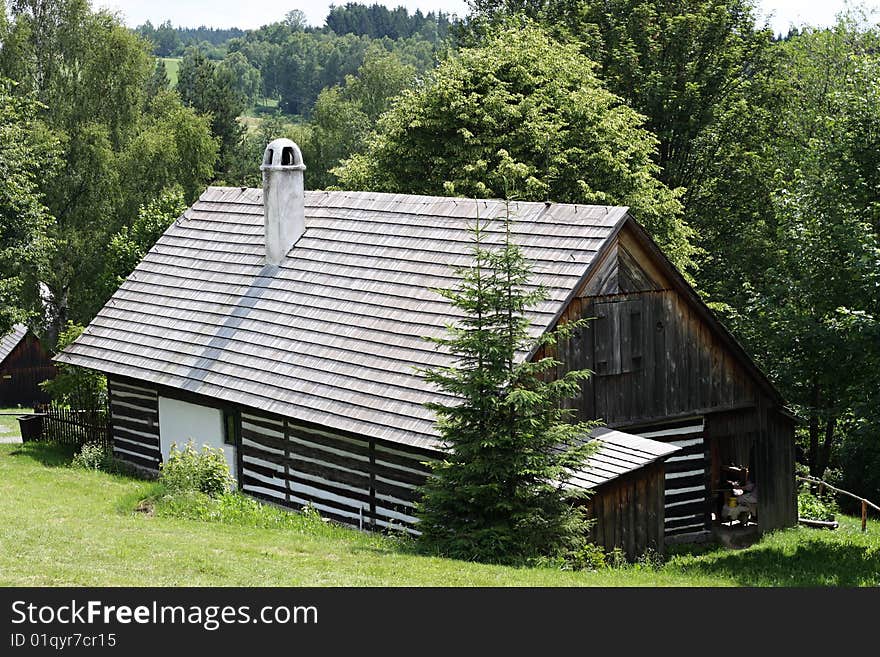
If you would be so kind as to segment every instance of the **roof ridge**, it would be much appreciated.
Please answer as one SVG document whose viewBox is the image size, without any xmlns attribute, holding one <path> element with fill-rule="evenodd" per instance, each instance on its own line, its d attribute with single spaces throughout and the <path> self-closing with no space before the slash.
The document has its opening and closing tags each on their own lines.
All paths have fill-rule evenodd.
<svg viewBox="0 0 880 657">
<path fill-rule="evenodd" d="M 414 204 L 425 205 L 450 201 L 463 203 L 467 202 L 504 204 L 506 199 L 494 198 L 481 198 L 458 196 L 446 196 L 362 190 L 305 190 L 306 200 L 311 196 L 325 195 L 358 196 L 372 195 L 371 198 L 380 198 L 401 197 L 415 199 L 411 201 L 396 199 L 394 203 L 403 205 Z M 631 206 L 600 204 L 593 204 L 584 202 L 576 203 L 553 201 L 510 200 L 510 204 L 521 204 L 531 206 L 562 207 L 606 208 L 609 212 L 615 210 L 627 212 Z M 200 196 L 199 200 L 208 200 L 202 198 L 208 190 L 213 190 L 225 192 L 236 191 L 240 193 L 253 192 L 262 195 L 263 191 L 261 187 L 234 186 L 209 185 Z"/>
</svg>

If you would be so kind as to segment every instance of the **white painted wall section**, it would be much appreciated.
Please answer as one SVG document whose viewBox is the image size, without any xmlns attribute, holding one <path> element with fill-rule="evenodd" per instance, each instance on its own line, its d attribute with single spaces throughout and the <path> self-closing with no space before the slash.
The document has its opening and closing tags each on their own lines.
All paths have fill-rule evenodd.
<svg viewBox="0 0 880 657">
<path fill-rule="evenodd" d="M 197 450 L 204 445 L 223 450 L 232 475 L 237 478 L 235 446 L 224 444 L 223 412 L 219 409 L 203 406 L 159 396 L 160 443 L 163 460 L 168 459 L 172 443 L 177 443 L 179 449 L 191 439 Z"/>
</svg>

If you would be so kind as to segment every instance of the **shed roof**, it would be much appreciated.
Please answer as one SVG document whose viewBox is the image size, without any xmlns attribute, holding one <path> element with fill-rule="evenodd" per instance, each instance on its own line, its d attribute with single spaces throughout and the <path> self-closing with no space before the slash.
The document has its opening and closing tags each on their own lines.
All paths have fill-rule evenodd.
<svg viewBox="0 0 880 657">
<path fill-rule="evenodd" d="M 22 324 L 15 324 L 8 333 L 0 337 L 0 365 L 9 355 L 28 333 L 28 328 Z"/>
<path fill-rule="evenodd" d="M 353 433 L 426 448 L 438 445 L 433 414 L 422 404 L 443 399 L 445 395 L 425 382 L 415 368 L 451 364 L 451 358 L 421 337 L 442 335 L 446 324 L 461 316 L 435 289 L 455 285 L 453 267 L 470 264 L 471 236 L 467 230 L 476 218 L 503 218 L 506 205 L 501 201 L 360 192 L 305 192 L 306 231 L 279 266 L 265 265 L 262 189 L 210 187 L 165 233 L 82 334 L 56 360 L 184 390 Z M 535 283 L 545 286 L 550 298 L 529 312 L 534 335 L 552 326 L 599 252 L 627 218 L 627 208 L 512 201 L 513 235 L 533 267 Z M 488 243 L 499 243 L 504 235 L 499 221 L 486 232 Z"/>
<path fill-rule="evenodd" d="M 587 459 L 585 468 L 574 473 L 568 483 L 579 488 L 592 489 L 616 478 L 635 471 L 670 455 L 681 448 L 669 443 L 665 443 L 602 427 L 594 430 L 589 437 L 600 440 L 599 450 Z"/>
</svg>

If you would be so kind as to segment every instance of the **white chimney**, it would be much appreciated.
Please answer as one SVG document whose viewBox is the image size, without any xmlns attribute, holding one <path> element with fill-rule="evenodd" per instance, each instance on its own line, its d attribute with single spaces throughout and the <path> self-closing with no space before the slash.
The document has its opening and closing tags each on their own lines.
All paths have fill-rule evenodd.
<svg viewBox="0 0 880 657">
<path fill-rule="evenodd" d="M 265 224 L 266 263 L 276 265 L 280 264 L 292 247 L 305 231 L 304 197 L 304 173 L 305 167 L 300 149 L 292 140 L 280 138 L 270 142 L 266 148 L 261 168 L 263 179 L 263 197 Z"/>
</svg>

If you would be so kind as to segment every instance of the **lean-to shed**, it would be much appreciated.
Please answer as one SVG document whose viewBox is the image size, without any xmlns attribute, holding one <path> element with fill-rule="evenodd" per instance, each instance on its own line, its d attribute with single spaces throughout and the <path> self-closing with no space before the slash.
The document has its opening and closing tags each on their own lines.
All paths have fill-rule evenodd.
<svg viewBox="0 0 880 657">
<path fill-rule="evenodd" d="M 412 505 L 427 471 L 424 461 L 438 456 L 438 437 L 426 402 L 447 399 L 418 375 L 415 368 L 450 364 L 450 358 L 422 338 L 439 335 L 458 314 L 434 289 L 454 285 L 453 266 L 469 264 L 470 224 L 475 220 L 504 216 L 502 201 L 342 191 L 303 191 L 303 161 L 295 143 L 278 139 L 265 150 L 263 189 L 212 187 L 169 228 L 78 339 L 59 356 L 60 361 L 99 370 L 108 374 L 114 449 L 118 456 L 155 471 L 173 443 L 189 439 L 223 447 L 243 491 L 294 508 L 309 502 L 327 517 L 366 528 L 416 527 Z M 712 521 L 716 468 L 729 459 L 749 460 L 763 500 L 759 520 L 767 529 L 795 522 L 792 428 L 777 392 L 625 209 L 620 207 L 513 202 L 514 236 L 550 297 L 529 314 L 535 336 L 572 317 L 598 317 L 560 350 L 571 366 L 596 370 L 577 403 L 579 417 L 604 419 L 610 427 L 679 448 L 668 460 L 663 478 L 663 534 L 708 530 Z M 665 456 L 657 455 L 656 466 L 636 468 L 626 476 L 662 469 Z M 636 499 L 633 524 L 659 521 L 639 513 Z M 501 225 L 486 230 L 487 239 L 501 242 Z M 603 511 L 598 524 L 618 521 Z"/>
</svg>

